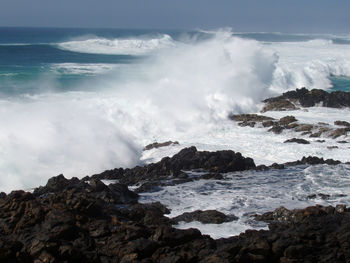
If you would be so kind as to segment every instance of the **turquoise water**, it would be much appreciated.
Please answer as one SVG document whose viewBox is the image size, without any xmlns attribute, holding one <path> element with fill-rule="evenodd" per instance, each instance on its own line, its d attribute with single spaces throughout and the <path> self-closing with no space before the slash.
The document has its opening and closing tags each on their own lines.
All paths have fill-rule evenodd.
<svg viewBox="0 0 350 263">
<path fill-rule="evenodd" d="M 85 91 L 90 85 L 83 84 L 103 78 L 109 74 L 112 68 L 138 64 L 153 55 L 150 51 L 165 47 L 170 47 L 179 43 L 186 44 L 206 40 L 213 36 L 213 32 L 198 31 L 122 29 L 70 29 L 48 28 L 0 28 L 0 96 L 15 96 L 25 94 L 35 94 L 45 92 Z M 247 39 L 253 39 L 262 43 L 293 42 L 306 43 L 311 40 L 318 39 L 326 40 L 336 44 L 350 45 L 350 40 L 345 36 L 271 33 L 230 33 L 234 36 Z M 333 90 L 349 91 L 350 85 L 350 78 L 346 76 L 329 76 L 333 86 Z M 119 70 L 114 70 L 112 74 L 117 75 Z"/>
<path fill-rule="evenodd" d="M 339 91 L 343 91 L 350 92 L 350 77 L 346 76 L 331 76 L 330 79 L 332 83 L 333 87 L 332 90 Z"/>
</svg>

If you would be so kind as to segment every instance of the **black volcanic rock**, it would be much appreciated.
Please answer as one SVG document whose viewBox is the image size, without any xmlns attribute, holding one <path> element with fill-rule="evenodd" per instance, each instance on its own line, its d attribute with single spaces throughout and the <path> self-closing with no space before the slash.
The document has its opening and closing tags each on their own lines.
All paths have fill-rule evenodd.
<svg viewBox="0 0 350 263">
<path fill-rule="evenodd" d="M 182 170 L 202 169 L 214 173 L 221 173 L 246 170 L 256 168 L 253 159 L 244 157 L 240 154 L 229 150 L 213 152 L 203 151 L 198 151 L 194 146 L 183 149 L 172 157 L 165 157 L 159 162 L 142 167 L 139 166 L 132 169 L 125 169 L 122 173 L 120 169 L 107 171 L 97 175 L 93 175 L 92 178 L 106 179 L 105 175 L 109 179 L 115 179 L 124 184 L 133 184 L 145 180 L 159 180 L 167 178 L 168 176 L 179 177 L 183 174 Z M 113 176 L 113 172 L 116 171 L 114 178 Z"/>
<path fill-rule="evenodd" d="M 309 90 L 305 88 L 301 88 L 294 91 L 289 91 L 277 97 L 271 98 L 264 100 L 266 104 L 262 112 L 270 110 L 282 110 L 272 105 L 287 103 L 299 104 L 303 107 L 312 107 L 318 105 L 325 107 L 338 108 L 346 107 L 350 107 L 350 93 L 341 91 L 328 92 L 319 89 L 315 89 Z M 289 107 L 292 108 L 292 106 Z"/>
<path fill-rule="evenodd" d="M 220 212 L 215 210 L 204 210 L 206 211 L 199 210 L 195 210 L 197 211 L 183 213 L 183 214 L 178 216 L 171 219 L 174 223 L 178 223 L 182 221 L 187 222 L 197 221 L 202 223 L 205 224 L 220 224 L 225 222 L 229 222 L 235 220 L 239 219 L 238 218 L 234 216 L 228 216 L 223 213 Z"/>
<path fill-rule="evenodd" d="M 172 227 L 172 220 L 163 215 L 170 212 L 162 203 L 141 204 L 137 202 L 137 195 L 128 190 L 125 185 L 115 184 L 107 186 L 96 178 L 91 178 L 89 183 L 75 179 L 68 180 L 61 175 L 49 180 L 47 185 L 36 190 L 32 193 L 21 191 L 14 191 L 7 195 L 2 195 L 0 199 L 0 262 L 38 263 L 43 262 L 92 263 L 99 262 L 185 262 L 304 262 L 350 262 L 350 247 L 349 243 L 350 231 L 350 211 L 344 204 L 333 207 L 313 206 L 297 210 L 289 210 L 283 207 L 256 217 L 257 219 L 269 222 L 269 230 L 249 230 L 237 236 L 215 240 L 195 229 L 180 230 Z M 189 216 L 193 218 L 200 218 L 205 222 L 221 222 L 227 220 L 218 212 L 198 211 Z M 196 151 L 188 148 L 176 158 L 190 160 L 196 157 Z M 325 160 L 308 157 L 303 162 L 319 163 Z"/>
<path fill-rule="evenodd" d="M 285 143 L 291 143 L 306 144 L 310 144 L 310 142 L 304 139 L 292 138 L 293 139 L 289 139 L 285 141 L 283 142 Z"/>
<path fill-rule="evenodd" d="M 150 150 L 156 148 L 164 147 L 172 145 L 179 145 L 179 142 L 177 141 L 169 141 L 160 143 L 156 142 L 148 145 L 144 147 L 143 151 Z"/>
</svg>

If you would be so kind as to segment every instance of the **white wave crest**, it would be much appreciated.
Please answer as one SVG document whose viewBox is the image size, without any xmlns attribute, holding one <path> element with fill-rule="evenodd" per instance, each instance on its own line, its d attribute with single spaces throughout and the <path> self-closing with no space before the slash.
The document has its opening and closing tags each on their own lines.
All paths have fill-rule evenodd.
<svg viewBox="0 0 350 263">
<path fill-rule="evenodd" d="M 76 40 L 60 43 L 58 45 L 59 48 L 75 52 L 84 53 L 100 54 L 119 55 L 141 55 L 149 52 L 155 50 L 163 48 L 170 47 L 176 45 L 172 38 L 168 35 L 165 34 L 155 38 L 139 38 L 117 39 L 97 38 L 93 38 L 82 40 Z"/>
<path fill-rule="evenodd" d="M 347 146 L 331 151 L 323 145 L 311 146 L 296 145 L 292 151 L 290 145 L 281 143 L 287 139 L 284 134 L 271 137 L 264 129 L 238 128 L 232 121 L 226 120 L 229 113 L 258 112 L 261 100 L 281 92 L 303 86 L 322 88 L 328 88 L 330 84 L 328 79 L 329 73 L 350 73 L 350 51 L 348 45 L 327 45 L 303 42 L 295 43 L 271 43 L 267 45 L 251 40 L 233 37 L 227 32 L 219 32 L 208 40 L 178 44 L 166 49 L 158 49 L 140 63 L 111 69 L 109 73 L 96 80 L 83 83 L 90 92 L 76 93 L 49 94 L 32 97 L 28 100 L 0 100 L 0 122 L 7 125 L 0 125 L 0 190 L 9 190 L 43 184 L 49 177 L 63 172 L 67 176 L 81 176 L 120 166 L 134 166 L 140 161 L 142 147 L 154 141 L 177 140 L 182 144 L 178 147 L 194 145 L 203 150 L 231 149 L 252 157 L 262 163 L 281 162 L 295 160 L 310 154 L 347 161 Z M 81 70 L 81 65 L 68 64 L 60 66 L 70 71 Z M 335 114 L 344 114 L 341 119 L 348 120 L 348 112 L 338 110 Z M 331 146 L 333 142 L 329 141 L 324 145 Z M 153 156 L 142 156 L 151 160 Z M 106 44 L 101 47 L 106 52 Z M 314 114 L 315 118 L 321 114 Z"/>
</svg>

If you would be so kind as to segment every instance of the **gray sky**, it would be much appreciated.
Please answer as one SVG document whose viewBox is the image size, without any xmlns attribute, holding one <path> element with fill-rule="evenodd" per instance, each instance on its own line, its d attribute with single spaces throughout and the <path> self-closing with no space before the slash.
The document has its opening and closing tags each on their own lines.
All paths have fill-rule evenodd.
<svg viewBox="0 0 350 263">
<path fill-rule="evenodd" d="M 106 0 L 1 0 L 0 17 L 0 26 L 30 26 L 53 27 L 104 27 L 127 28 L 185 28 L 189 29 L 200 28 L 205 29 L 223 27 L 231 27 L 236 31 L 269 31 L 292 32 L 350 33 L 350 0 L 344 0 L 232 0 Z"/>
</svg>

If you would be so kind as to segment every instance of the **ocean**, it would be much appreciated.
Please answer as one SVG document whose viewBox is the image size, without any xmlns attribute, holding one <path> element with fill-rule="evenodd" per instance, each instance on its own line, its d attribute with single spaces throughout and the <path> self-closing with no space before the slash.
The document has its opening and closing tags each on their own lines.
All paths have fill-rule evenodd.
<svg viewBox="0 0 350 263">
<path fill-rule="evenodd" d="M 349 146 L 342 144 L 331 150 L 326 147 L 336 145 L 336 140 L 326 139 L 324 144 L 298 145 L 282 144 L 283 141 L 296 135 L 286 132 L 273 136 L 264 129 L 240 127 L 226 117 L 233 113 L 258 113 L 262 106 L 261 100 L 301 87 L 324 89 L 330 92 L 335 90 L 350 91 L 350 35 L 331 35 L 234 32 L 228 28 L 213 31 L 191 30 L 72 29 L 38 28 L 0 28 L 0 136 L 0 190 L 7 192 L 16 189 L 28 189 L 45 184 L 48 178 L 62 173 L 67 177 L 81 177 L 117 167 L 131 167 L 157 161 L 178 152 L 181 148 L 194 145 L 200 150 L 214 150 L 231 149 L 253 158 L 257 164 L 271 164 L 297 160 L 310 155 L 349 162 Z M 349 166 L 344 164 L 332 169 L 326 166 L 304 167 L 286 171 L 231 175 L 226 185 L 216 181 L 202 181 L 164 188 L 161 193 L 142 194 L 142 202 L 161 201 L 171 208 L 173 216 L 200 208 L 215 208 L 224 212 L 240 215 L 240 221 L 216 226 L 198 226 L 202 231 L 216 237 L 236 234 L 247 228 L 265 228 L 253 224 L 249 218 L 250 213 L 269 211 L 282 204 L 290 208 L 302 207 L 316 203 L 326 204 L 349 203 Z M 326 122 L 332 125 L 335 120 L 350 121 L 349 109 L 313 108 L 288 113 L 304 123 Z M 179 145 L 143 151 L 145 145 L 169 140 L 179 141 Z M 316 192 L 330 194 L 330 200 L 310 200 L 305 197 Z M 264 114 L 276 118 L 285 116 L 286 112 L 268 112 Z"/>
</svg>

